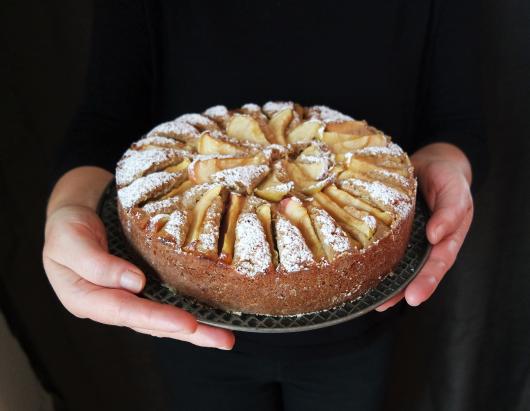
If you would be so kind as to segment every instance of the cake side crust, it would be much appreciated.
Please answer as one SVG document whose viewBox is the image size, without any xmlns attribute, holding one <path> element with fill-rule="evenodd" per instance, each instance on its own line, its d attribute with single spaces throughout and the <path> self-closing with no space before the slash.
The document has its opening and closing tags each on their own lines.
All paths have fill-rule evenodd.
<svg viewBox="0 0 530 411">
<path fill-rule="evenodd" d="M 402 257 L 408 244 L 414 216 L 414 208 L 394 225 L 387 235 L 365 250 L 346 253 L 327 265 L 289 273 L 272 270 L 252 277 L 243 275 L 230 266 L 195 255 L 177 250 L 172 244 L 150 236 L 145 230 L 143 221 L 134 210 L 127 211 L 118 204 L 118 212 L 126 237 L 134 248 L 157 274 L 162 282 L 176 289 L 183 294 L 223 310 L 258 314 L 281 315 L 295 315 L 327 309 L 358 297 L 378 284 L 384 275 L 392 271 Z"/>
</svg>

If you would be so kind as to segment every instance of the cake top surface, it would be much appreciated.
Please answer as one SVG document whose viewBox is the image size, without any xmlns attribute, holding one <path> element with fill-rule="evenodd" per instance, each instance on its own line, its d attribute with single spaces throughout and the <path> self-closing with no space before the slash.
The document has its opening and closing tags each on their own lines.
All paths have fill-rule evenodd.
<svg viewBox="0 0 530 411">
<path fill-rule="evenodd" d="M 155 127 L 127 150 L 117 165 L 116 176 L 119 204 L 127 213 L 144 215 L 150 221 L 145 235 L 173 245 L 175 252 L 191 253 L 230 265 L 243 275 L 253 276 L 273 270 L 289 273 L 328 263 L 346 253 L 362 252 L 390 232 L 414 210 L 416 183 L 409 157 L 387 135 L 362 121 L 325 106 L 303 107 L 293 102 L 266 102 L 263 106 L 250 103 L 232 111 L 221 105 L 214 106 L 201 113 L 185 114 Z"/>
</svg>

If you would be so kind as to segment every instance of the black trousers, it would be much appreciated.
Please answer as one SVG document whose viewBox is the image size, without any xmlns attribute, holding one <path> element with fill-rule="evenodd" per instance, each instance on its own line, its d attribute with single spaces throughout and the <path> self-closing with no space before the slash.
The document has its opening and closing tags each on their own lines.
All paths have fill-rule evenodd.
<svg viewBox="0 0 530 411">
<path fill-rule="evenodd" d="M 168 410 L 188 411 L 227 410 L 234 411 L 243 410 L 247 411 L 274 410 L 296 411 L 329 410 L 357 410 L 368 411 L 381 409 L 386 388 L 389 364 L 395 339 L 393 328 L 382 333 L 365 344 L 355 344 L 350 351 L 333 354 L 333 346 L 328 347 L 325 355 L 306 355 L 302 358 L 279 358 L 246 352 L 199 348 L 183 342 L 164 339 L 155 341 L 157 355 L 171 401 Z M 295 346 L 288 349 L 296 350 Z"/>
</svg>

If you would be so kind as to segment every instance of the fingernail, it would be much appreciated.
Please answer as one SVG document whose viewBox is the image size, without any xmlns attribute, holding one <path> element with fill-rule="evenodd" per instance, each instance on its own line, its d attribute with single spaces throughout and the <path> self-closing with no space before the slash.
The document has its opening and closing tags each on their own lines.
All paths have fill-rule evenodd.
<svg viewBox="0 0 530 411">
<path fill-rule="evenodd" d="M 444 234 L 444 231 L 443 226 L 439 225 L 433 231 L 433 241 L 434 243 L 438 243 L 440 241 Z"/>
<path fill-rule="evenodd" d="M 217 347 L 218 349 L 225 350 L 230 350 L 233 348 L 231 347 Z"/>
<path fill-rule="evenodd" d="M 140 274 L 130 271 L 125 271 L 120 278 L 120 285 L 121 287 L 133 292 L 140 292 L 143 287 L 143 278 Z"/>
</svg>

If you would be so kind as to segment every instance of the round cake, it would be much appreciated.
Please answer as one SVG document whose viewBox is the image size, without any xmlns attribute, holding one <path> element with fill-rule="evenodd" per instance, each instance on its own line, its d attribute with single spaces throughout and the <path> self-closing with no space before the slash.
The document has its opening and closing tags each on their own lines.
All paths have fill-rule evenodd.
<svg viewBox="0 0 530 411">
<path fill-rule="evenodd" d="M 387 135 L 366 123 L 324 106 L 303 107 L 293 102 L 269 102 L 261 106 L 250 103 L 232 111 L 223 106 L 214 106 L 199 114 L 186 114 L 156 127 L 127 150 L 117 165 L 118 212 L 125 234 L 134 248 L 154 270 L 164 284 L 209 305 L 229 311 L 276 315 L 294 315 L 327 309 L 357 297 L 376 285 L 399 262 L 407 246 L 413 220 L 417 184 L 409 158 Z"/>
</svg>

